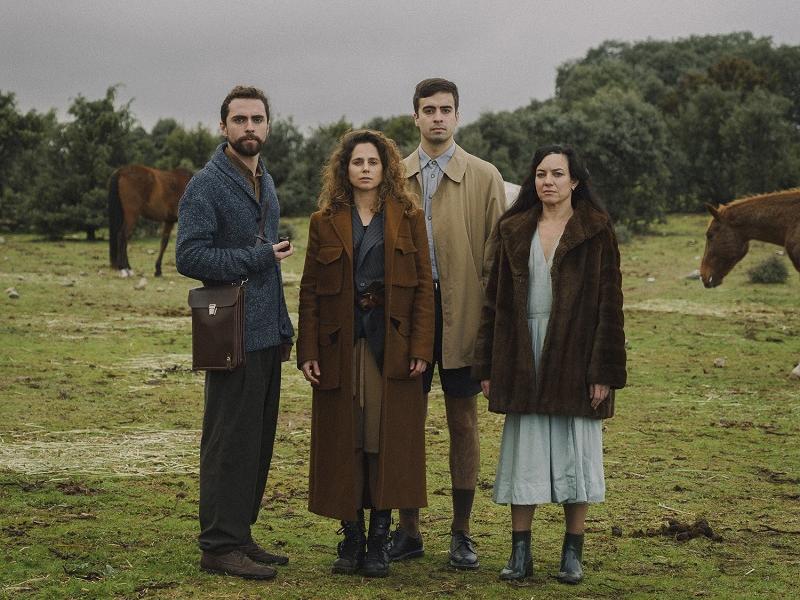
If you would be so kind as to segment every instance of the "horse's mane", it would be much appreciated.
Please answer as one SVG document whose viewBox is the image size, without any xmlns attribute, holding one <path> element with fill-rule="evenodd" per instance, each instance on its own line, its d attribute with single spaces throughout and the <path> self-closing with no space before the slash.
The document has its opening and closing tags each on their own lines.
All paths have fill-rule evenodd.
<svg viewBox="0 0 800 600">
<path fill-rule="evenodd" d="M 800 187 L 796 187 L 785 190 L 755 195 L 737 199 L 730 202 L 721 208 L 726 208 L 736 206 L 746 203 L 773 200 L 789 200 L 800 199 Z"/>
</svg>

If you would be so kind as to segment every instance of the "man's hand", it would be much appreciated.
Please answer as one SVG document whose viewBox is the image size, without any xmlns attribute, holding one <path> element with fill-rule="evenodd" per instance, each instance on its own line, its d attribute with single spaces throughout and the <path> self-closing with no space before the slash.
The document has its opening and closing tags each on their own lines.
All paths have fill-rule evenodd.
<svg viewBox="0 0 800 600">
<path fill-rule="evenodd" d="M 318 361 L 314 360 L 304 362 L 301 366 L 301 370 L 303 374 L 305 379 L 313 385 L 319 385 L 319 378 L 321 374 L 319 366 Z"/>
<path fill-rule="evenodd" d="M 480 383 L 482 392 L 484 396 L 488 399 L 489 398 L 490 390 L 490 380 L 482 380 Z"/>
<path fill-rule="evenodd" d="M 290 256 L 294 253 L 294 249 L 290 241 L 283 241 L 272 246 L 276 261 L 280 262 L 284 259 Z"/>
<path fill-rule="evenodd" d="M 409 376 L 412 378 L 416 378 L 426 371 L 427 367 L 427 362 L 421 359 L 412 358 L 410 362 L 410 372 Z"/>
</svg>

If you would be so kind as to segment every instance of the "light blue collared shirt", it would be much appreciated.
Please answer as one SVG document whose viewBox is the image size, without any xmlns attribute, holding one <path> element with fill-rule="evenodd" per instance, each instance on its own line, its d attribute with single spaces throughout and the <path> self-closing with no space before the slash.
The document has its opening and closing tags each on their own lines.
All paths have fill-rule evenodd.
<svg viewBox="0 0 800 600">
<path fill-rule="evenodd" d="M 435 254 L 432 224 L 432 199 L 436 192 L 443 177 L 446 168 L 455 151 L 456 146 L 455 142 L 442 154 L 435 159 L 428 156 L 420 145 L 418 149 L 422 184 L 423 204 L 432 270 L 433 280 L 439 282 L 439 277 Z"/>
</svg>

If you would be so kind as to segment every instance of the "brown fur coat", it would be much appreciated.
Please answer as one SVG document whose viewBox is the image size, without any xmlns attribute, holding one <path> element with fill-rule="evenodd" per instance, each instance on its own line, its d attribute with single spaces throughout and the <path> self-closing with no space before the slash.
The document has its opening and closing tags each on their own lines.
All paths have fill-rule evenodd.
<svg viewBox="0 0 800 600">
<path fill-rule="evenodd" d="M 626 355 L 623 322 L 620 262 L 616 239 L 608 218 L 584 202 L 579 202 L 566 226 L 554 255 L 551 272 L 553 297 L 551 314 L 542 352 L 541 375 L 535 374 L 532 346 L 527 320 L 528 286 L 529 282 L 528 262 L 531 243 L 541 212 L 540 206 L 500 221 L 494 233 L 499 238 L 486 293 L 473 370 L 473 377 L 491 380 L 489 410 L 500 413 L 534 413 L 606 418 L 614 414 L 614 388 L 623 388 L 626 382 Z M 610 397 L 595 410 L 591 408 L 588 390 L 589 383 L 607 384 L 613 388 Z"/>
</svg>

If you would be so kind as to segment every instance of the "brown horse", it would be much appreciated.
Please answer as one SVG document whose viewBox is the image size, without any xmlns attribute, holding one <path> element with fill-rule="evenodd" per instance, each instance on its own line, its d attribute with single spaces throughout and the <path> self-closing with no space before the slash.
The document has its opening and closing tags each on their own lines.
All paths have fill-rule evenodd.
<svg viewBox="0 0 800 600">
<path fill-rule="evenodd" d="M 754 239 L 783 246 L 796 269 L 800 272 L 800 188 L 740 199 L 723 206 L 705 205 L 712 216 L 706 234 L 706 246 L 700 269 L 701 278 L 705 287 L 710 288 L 720 285 L 727 274 L 747 253 L 750 239 Z"/>
<path fill-rule="evenodd" d="M 190 171 L 180 168 L 169 171 L 165 171 L 141 165 L 129 165 L 117 169 L 110 178 L 108 199 L 110 260 L 112 268 L 119 269 L 122 276 L 126 277 L 133 274 L 128 260 L 127 245 L 137 221 L 140 216 L 163 224 L 162 228 L 160 250 L 155 267 L 155 276 L 161 276 L 161 263 L 173 227 L 177 219 L 178 204 L 192 175 Z"/>
</svg>

